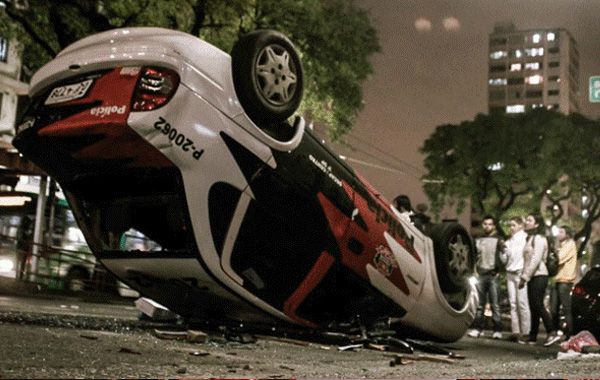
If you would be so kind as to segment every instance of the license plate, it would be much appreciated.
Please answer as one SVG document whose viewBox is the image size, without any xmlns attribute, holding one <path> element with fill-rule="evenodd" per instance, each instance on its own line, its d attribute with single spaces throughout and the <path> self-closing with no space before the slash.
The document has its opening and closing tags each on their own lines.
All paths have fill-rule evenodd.
<svg viewBox="0 0 600 380">
<path fill-rule="evenodd" d="M 54 88 L 46 100 L 44 104 L 47 105 L 55 104 L 69 101 L 81 98 L 85 96 L 88 90 L 93 82 L 93 79 L 89 79 L 79 83 L 62 86 Z"/>
</svg>

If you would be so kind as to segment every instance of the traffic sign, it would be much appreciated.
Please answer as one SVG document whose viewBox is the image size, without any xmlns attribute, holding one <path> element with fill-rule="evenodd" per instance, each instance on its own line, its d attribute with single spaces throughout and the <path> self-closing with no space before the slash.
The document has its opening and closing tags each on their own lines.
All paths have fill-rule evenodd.
<svg viewBox="0 0 600 380">
<path fill-rule="evenodd" d="M 600 102 L 600 76 L 591 76 L 589 82 L 589 98 L 590 102 Z"/>
</svg>

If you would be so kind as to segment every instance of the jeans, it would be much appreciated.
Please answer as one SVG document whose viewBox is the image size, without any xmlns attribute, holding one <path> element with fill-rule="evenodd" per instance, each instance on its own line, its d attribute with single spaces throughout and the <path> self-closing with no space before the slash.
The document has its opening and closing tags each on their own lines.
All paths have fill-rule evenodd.
<svg viewBox="0 0 600 380">
<path fill-rule="evenodd" d="M 476 317 L 473 325 L 474 329 L 483 330 L 485 326 L 485 318 L 484 314 L 488 296 L 492 312 L 493 331 L 501 331 L 502 327 L 499 302 L 498 291 L 499 286 L 497 276 L 495 275 L 480 275 L 478 278 L 477 289 L 479 297 L 479 304 L 477 310 Z"/>
<path fill-rule="evenodd" d="M 518 285 L 520 277 L 520 273 L 506 272 L 508 298 L 510 303 L 511 329 L 513 334 L 530 334 L 531 317 L 526 287 L 519 290 Z"/>
<path fill-rule="evenodd" d="M 530 340 L 536 340 L 539 329 L 539 323 L 541 317 L 545 328 L 548 334 L 554 333 L 554 328 L 551 317 L 544 305 L 544 299 L 548 281 L 548 275 L 543 275 L 541 276 L 533 276 L 527 284 L 528 297 L 531 315 L 531 319 Z"/>
<path fill-rule="evenodd" d="M 571 298 L 570 293 L 573 287 L 573 283 L 557 282 L 551 287 L 551 308 L 553 323 L 558 329 L 560 325 L 559 317 L 560 319 L 560 308 L 561 304 L 567 325 L 565 333 L 569 338 L 573 332 L 573 323 L 571 311 Z"/>
</svg>

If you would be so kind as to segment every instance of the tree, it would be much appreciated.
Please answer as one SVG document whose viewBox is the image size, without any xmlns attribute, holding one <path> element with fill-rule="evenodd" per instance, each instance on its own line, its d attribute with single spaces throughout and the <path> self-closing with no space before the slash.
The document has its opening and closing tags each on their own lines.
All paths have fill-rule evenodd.
<svg viewBox="0 0 600 380">
<path fill-rule="evenodd" d="M 571 202 L 581 206 L 581 227 L 575 232 L 575 239 L 581 239 L 580 254 L 591 238 L 593 224 L 600 218 L 600 122 L 587 119 L 580 115 L 574 115 L 570 117 L 573 125 L 566 133 L 557 132 L 553 142 L 553 149 L 566 175 L 564 187 L 569 189 L 571 193 Z M 560 204 L 557 208 L 562 211 Z"/>
<path fill-rule="evenodd" d="M 179 0 L 175 2 L 161 0 L 27 0 L 27 7 L 10 5 L 0 11 L 0 35 L 17 38 L 23 47 L 23 60 L 33 71 L 42 66 L 68 45 L 86 36 L 119 27 L 154 26 L 180 30 L 202 38 L 229 52 L 238 36 L 253 30 L 268 28 L 277 29 L 289 36 L 296 45 L 302 56 L 305 73 L 305 98 L 300 111 L 311 120 L 330 125 L 329 133 L 333 140 L 350 131 L 358 113 L 362 107 L 362 95 L 361 84 L 373 71 L 368 57 L 380 50 L 377 34 L 366 11 L 354 5 L 354 0 L 229 0 L 225 2 L 217 0 Z"/>
<path fill-rule="evenodd" d="M 496 113 L 490 115 L 480 114 L 472 121 L 466 121 L 456 125 L 440 125 L 421 147 L 421 152 L 426 154 L 425 163 L 428 173 L 424 178 L 426 193 L 431 201 L 433 210 L 437 211 L 453 200 L 470 199 L 475 212 L 481 215 L 490 214 L 499 219 L 516 208 L 532 211 L 539 210 L 550 218 L 552 225 L 561 222 L 571 225 L 576 232 L 575 237 L 583 239 L 580 250 L 584 249 L 590 238 L 593 223 L 600 218 L 600 122 L 590 120 L 578 114 L 568 116 L 552 111 L 540 109 L 514 116 Z M 563 205 L 566 199 L 570 204 L 584 207 L 584 215 L 565 222 L 565 212 Z M 548 210 L 540 210 L 543 199 L 549 204 Z"/>
<path fill-rule="evenodd" d="M 424 143 L 421 152 L 426 154 L 425 165 L 427 170 L 425 190 L 434 208 L 439 210 L 450 199 L 470 199 L 475 211 L 481 215 L 490 214 L 499 218 L 520 199 L 531 204 L 537 204 L 544 194 L 540 189 L 547 189 L 557 181 L 556 169 L 545 155 L 544 137 L 556 124 L 565 123 L 564 117 L 556 113 L 548 111 L 538 111 L 511 117 L 498 113 L 488 115 L 480 114 L 472 121 L 466 121 L 458 125 L 446 125 L 438 126 L 433 134 Z"/>
</svg>

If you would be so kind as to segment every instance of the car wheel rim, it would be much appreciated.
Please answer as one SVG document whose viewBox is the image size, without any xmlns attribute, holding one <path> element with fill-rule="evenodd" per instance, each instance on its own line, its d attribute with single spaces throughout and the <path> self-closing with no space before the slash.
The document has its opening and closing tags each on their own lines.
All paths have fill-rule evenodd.
<svg viewBox="0 0 600 380">
<path fill-rule="evenodd" d="M 451 240 L 448 247 L 451 253 L 451 257 L 449 261 L 449 270 L 450 274 L 455 278 L 453 279 L 460 281 L 465 277 L 469 270 L 468 263 L 470 250 L 469 245 L 464 242 L 462 235 L 455 235 Z"/>
<path fill-rule="evenodd" d="M 268 45 L 259 53 L 256 65 L 256 70 L 258 89 L 263 97 L 270 103 L 276 106 L 286 105 L 293 98 L 296 90 L 297 78 L 296 68 L 288 51 L 279 45 Z"/>
</svg>

